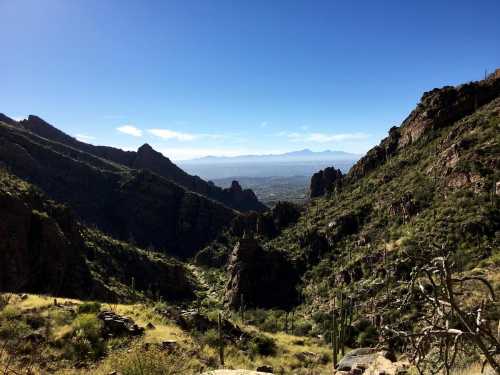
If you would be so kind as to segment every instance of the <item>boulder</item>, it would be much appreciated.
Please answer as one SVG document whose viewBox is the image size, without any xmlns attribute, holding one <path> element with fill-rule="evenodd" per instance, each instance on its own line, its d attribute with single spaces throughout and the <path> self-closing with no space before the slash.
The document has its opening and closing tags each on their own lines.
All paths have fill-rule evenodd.
<svg viewBox="0 0 500 375">
<path fill-rule="evenodd" d="M 113 336 L 135 336 L 142 335 L 145 330 L 143 327 L 139 327 L 133 320 L 127 317 L 121 316 L 111 311 L 102 311 L 97 316 L 103 323 L 103 334 Z"/>
<path fill-rule="evenodd" d="M 393 358 L 395 361 L 395 357 L 393 353 L 389 351 L 377 348 L 359 348 L 353 350 L 345 355 L 342 359 L 337 365 L 336 369 L 339 371 L 351 371 L 356 368 L 365 369 L 365 370 L 375 363 L 381 358 L 391 361 Z"/>
<path fill-rule="evenodd" d="M 257 367 L 256 371 L 258 372 L 267 373 L 274 373 L 274 370 L 272 366 L 267 365 L 263 365 L 258 367 Z"/>
</svg>

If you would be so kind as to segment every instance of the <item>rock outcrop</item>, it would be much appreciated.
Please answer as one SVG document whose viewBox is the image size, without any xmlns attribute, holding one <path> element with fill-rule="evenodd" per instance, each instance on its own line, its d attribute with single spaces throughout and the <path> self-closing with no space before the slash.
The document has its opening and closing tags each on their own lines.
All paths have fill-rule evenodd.
<svg viewBox="0 0 500 375">
<path fill-rule="evenodd" d="M 240 237 L 246 232 L 248 233 L 253 232 L 267 238 L 272 238 L 279 234 L 282 230 L 298 221 L 302 209 L 296 204 L 289 202 L 278 202 L 271 210 L 263 213 L 258 213 L 252 212 L 236 217 L 231 224 L 231 229 L 234 235 Z"/>
<path fill-rule="evenodd" d="M 110 311 L 101 311 L 97 316 L 103 323 L 103 335 L 108 336 L 116 337 L 125 336 L 137 336 L 142 335 L 145 331 L 144 327 L 139 327 L 131 318 L 119 315 L 114 312 Z"/>
<path fill-rule="evenodd" d="M 333 168 L 335 167 L 329 167 L 314 174 L 311 179 L 310 186 L 310 197 L 312 198 L 319 197 L 324 195 L 329 191 L 333 192 L 340 187 L 342 178 L 342 172 L 338 169 Z"/>
<path fill-rule="evenodd" d="M 500 76 L 496 72 L 486 80 L 464 84 L 456 87 L 448 86 L 441 88 L 437 88 L 423 94 L 420 102 L 417 106 L 403 122 L 400 127 L 393 127 L 389 132 L 389 136 L 381 141 L 380 145 L 374 147 L 352 167 L 347 176 L 348 181 L 355 181 L 364 176 L 379 166 L 402 149 L 418 141 L 434 130 L 447 126 L 471 114 L 480 107 L 490 102 L 500 95 Z"/>
<path fill-rule="evenodd" d="M 193 299 L 196 286 L 185 267 L 181 263 L 158 254 L 153 256 L 131 245 L 114 240 L 93 229 L 87 229 L 80 224 L 73 213 L 68 207 L 49 200 L 38 189 L 0 169 L 0 291 L 27 292 L 60 296 L 114 301 L 128 299 L 126 290 L 132 287 L 133 291 L 150 292 L 167 299 Z"/>
<path fill-rule="evenodd" d="M 24 200 L 8 191 L 0 189 L 0 291 L 28 291 L 38 293 L 51 293 L 55 295 L 81 296 L 91 294 L 91 277 L 82 255 L 83 243 L 76 227 L 76 223 L 65 207 L 49 203 L 45 204 L 35 195 Z"/>
<path fill-rule="evenodd" d="M 394 353 L 387 350 L 374 348 L 358 348 L 360 349 L 355 349 L 345 355 L 336 367 L 336 374 L 372 374 L 377 375 L 382 374 L 387 375 L 406 374 L 409 366 L 408 363 L 402 362 L 397 362 Z"/>
<path fill-rule="evenodd" d="M 258 241 L 248 235 L 243 237 L 234 248 L 229 261 L 228 271 L 230 276 L 226 289 L 225 300 L 231 308 L 238 308 L 243 303 L 245 307 L 278 308 L 288 309 L 297 303 L 297 295 L 296 286 L 299 281 L 299 273 L 293 263 L 282 253 L 278 251 L 266 251 L 259 246 Z"/>
</svg>

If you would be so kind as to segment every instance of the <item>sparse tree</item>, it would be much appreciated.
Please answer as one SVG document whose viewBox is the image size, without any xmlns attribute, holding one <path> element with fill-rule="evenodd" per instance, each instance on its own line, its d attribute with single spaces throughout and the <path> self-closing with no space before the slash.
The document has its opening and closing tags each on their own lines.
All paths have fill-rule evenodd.
<svg viewBox="0 0 500 375">
<path fill-rule="evenodd" d="M 500 352 L 500 342 L 498 338 L 498 326 L 493 317 L 497 315 L 494 290 L 488 280 L 480 276 L 472 276 L 454 275 L 449 257 L 439 257 L 414 272 L 405 302 L 420 304 L 421 314 L 413 331 L 402 331 L 386 326 L 384 330 L 395 338 L 404 339 L 410 359 L 415 365 L 420 374 L 435 374 L 442 373 L 449 374 L 456 365 L 459 359 L 467 358 L 479 354 L 484 358 L 483 367 L 488 363 L 495 372 L 500 375 L 500 368 L 497 356 Z M 463 296 L 469 296 L 467 301 Z"/>
</svg>

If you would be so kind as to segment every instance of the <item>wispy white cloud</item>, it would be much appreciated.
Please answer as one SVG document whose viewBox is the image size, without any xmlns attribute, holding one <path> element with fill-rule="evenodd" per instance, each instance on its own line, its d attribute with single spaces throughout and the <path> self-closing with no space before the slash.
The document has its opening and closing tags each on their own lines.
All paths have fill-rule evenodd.
<svg viewBox="0 0 500 375">
<path fill-rule="evenodd" d="M 118 131 L 129 135 L 137 137 L 141 137 L 142 135 L 142 130 L 132 125 L 124 125 L 117 128 Z"/>
<path fill-rule="evenodd" d="M 269 124 L 267 121 L 264 121 L 260 123 L 260 127 L 263 128 L 267 128 Z"/>
<path fill-rule="evenodd" d="M 176 131 L 168 129 L 148 129 L 148 132 L 156 136 L 166 140 L 170 140 L 174 139 L 180 141 L 192 141 L 196 139 L 196 137 L 194 134 L 181 132 Z"/>
<path fill-rule="evenodd" d="M 247 150 L 235 149 L 209 148 L 198 148 L 185 147 L 181 148 L 177 148 L 159 149 L 160 152 L 165 156 L 174 160 L 186 160 L 208 156 L 237 156 L 243 154 Z"/>
<path fill-rule="evenodd" d="M 94 138 L 96 137 L 88 135 L 84 134 L 76 134 L 75 136 L 77 140 L 81 141 L 82 142 L 88 142 L 96 139 Z"/>
<path fill-rule="evenodd" d="M 305 142 L 324 143 L 338 142 L 355 141 L 363 141 L 368 139 L 371 135 L 364 133 L 360 132 L 352 133 L 326 133 L 316 132 L 312 133 L 296 132 L 282 132 L 277 133 L 278 136 L 287 138 L 291 141 L 297 142 L 301 141 Z"/>
<path fill-rule="evenodd" d="M 366 140 L 369 136 L 368 134 L 359 132 L 357 133 L 346 133 L 336 134 L 314 133 L 310 133 L 307 138 L 309 141 L 322 143 L 331 142 L 354 141 Z"/>
<path fill-rule="evenodd" d="M 164 129 L 158 128 L 156 129 L 149 129 L 147 130 L 149 133 L 166 140 L 191 141 L 203 139 L 216 140 L 221 140 L 226 138 L 226 136 L 221 134 L 199 133 L 190 133 L 177 131 L 169 129 Z"/>
</svg>

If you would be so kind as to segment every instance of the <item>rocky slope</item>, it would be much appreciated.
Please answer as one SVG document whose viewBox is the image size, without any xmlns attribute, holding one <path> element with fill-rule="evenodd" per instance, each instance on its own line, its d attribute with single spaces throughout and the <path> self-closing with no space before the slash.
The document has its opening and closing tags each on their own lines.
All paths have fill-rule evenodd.
<svg viewBox="0 0 500 375">
<path fill-rule="evenodd" d="M 194 297 L 195 284 L 189 273 L 181 263 L 160 255 L 154 255 L 129 244 L 114 240 L 93 229 L 86 228 L 77 221 L 72 211 L 68 207 L 47 199 L 42 192 L 0 168 L 0 291 L 18 291 L 103 300 L 126 300 L 150 293 L 170 299 L 182 299 Z"/>
<path fill-rule="evenodd" d="M 480 273 L 497 272 L 500 265 L 499 241 L 500 213 L 500 80 L 492 76 L 487 80 L 433 90 L 424 94 L 418 106 L 400 126 L 391 129 L 387 138 L 369 152 L 345 176 L 333 179 L 329 186 L 324 185 L 322 175 L 315 176 L 313 185 L 333 192 L 313 200 L 294 226 L 284 229 L 278 237 L 264 244 L 268 248 L 281 250 L 301 262 L 306 270 L 300 288 L 304 303 L 301 308 L 310 317 L 328 309 L 330 297 L 334 291 L 345 293 L 355 301 L 357 316 L 369 317 L 376 313 L 385 322 L 396 320 L 403 322 L 411 318 L 397 315 L 397 301 L 402 291 L 400 282 L 408 279 L 417 259 L 429 259 L 444 252 L 451 255 L 458 270 L 475 270 Z"/>
<path fill-rule="evenodd" d="M 42 137 L 63 144 L 92 155 L 135 169 L 142 169 L 149 170 L 181 186 L 190 191 L 195 192 L 224 204 L 232 208 L 243 212 L 252 210 L 257 211 L 262 211 L 266 209 L 251 190 L 242 190 L 237 183 L 234 188 L 222 189 L 196 176 L 189 175 L 167 158 L 146 143 L 135 152 L 104 146 L 96 146 L 82 142 L 64 133 L 37 116 L 30 115 L 27 119 L 17 122 L 2 115 L 6 123 L 18 126 Z"/>
<path fill-rule="evenodd" d="M 42 189 L 53 199 L 59 202 L 68 204 L 84 222 L 95 225 L 105 232 L 119 239 L 134 242 L 144 247 L 152 246 L 165 252 L 183 257 L 188 257 L 212 240 L 230 221 L 237 213 L 223 205 L 198 194 L 186 190 L 180 186 L 150 171 L 132 169 L 63 144 L 40 137 L 18 126 L 0 123 L 0 162 L 14 174 L 34 184 Z"/>
</svg>

